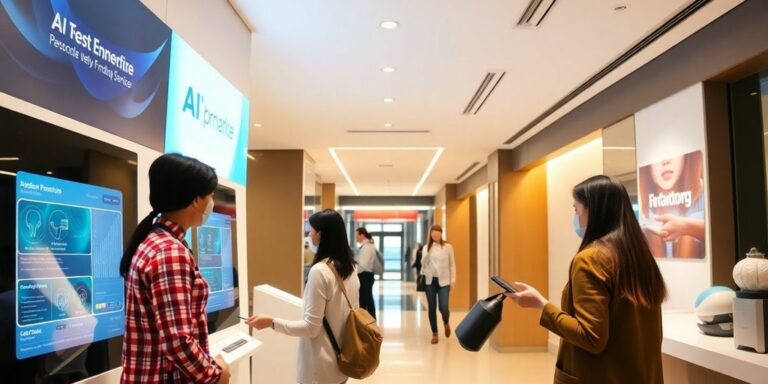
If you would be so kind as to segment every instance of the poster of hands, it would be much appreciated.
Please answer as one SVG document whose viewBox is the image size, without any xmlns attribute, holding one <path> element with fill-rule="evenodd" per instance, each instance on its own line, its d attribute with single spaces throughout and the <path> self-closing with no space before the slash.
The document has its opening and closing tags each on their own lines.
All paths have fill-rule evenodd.
<svg viewBox="0 0 768 384">
<path fill-rule="evenodd" d="M 638 173 L 640 213 L 639 221 L 652 253 L 656 258 L 705 259 L 705 192 L 703 176 L 703 156 L 701 151 L 696 151 L 656 162 L 639 168 Z"/>
</svg>

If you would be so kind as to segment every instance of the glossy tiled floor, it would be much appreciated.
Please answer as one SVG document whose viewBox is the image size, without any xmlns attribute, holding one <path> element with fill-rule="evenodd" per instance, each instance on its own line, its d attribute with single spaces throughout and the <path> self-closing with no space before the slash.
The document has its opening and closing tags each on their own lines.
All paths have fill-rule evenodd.
<svg viewBox="0 0 768 384">
<path fill-rule="evenodd" d="M 447 340 L 441 335 L 440 341 L 436 346 L 429 343 L 430 334 L 423 294 L 417 294 L 412 283 L 386 282 L 374 284 L 374 292 L 378 294 L 377 301 L 377 310 L 379 322 L 383 329 L 385 339 L 381 356 L 381 364 L 374 376 L 363 381 L 367 383 L 407 384 L 416 383 L 420 384 L 431 383 L 441 384 L 458 383 L 552 383 L 554 369 L 555 355 L 548 353 L 499 353 L 487 345 L 480 352 L 474 353 L 463 350 L 453 335 Z M 452 312 L 450 322 L 454 329 L 465 313 Z"/>
</svg>

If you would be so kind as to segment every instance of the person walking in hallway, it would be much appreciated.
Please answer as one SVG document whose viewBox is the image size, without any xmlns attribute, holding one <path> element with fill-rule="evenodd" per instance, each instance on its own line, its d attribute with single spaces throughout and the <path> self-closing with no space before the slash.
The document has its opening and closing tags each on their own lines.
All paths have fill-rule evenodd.
<svg viewBox="0 0 768 384">
<path fill-rule="evenodd" d="M 375 320 L 376 316 L 375 304 L 373 296 L 373 285 L 375 281 L 374 274 L 374 266 L 376 262 L 377 255 L 377 251 L 372 237 L 365 227 L 356 228 L 356 240 L 360 245 L 357 253 L 356 260 L 358 267 L 358 277 L 360 281 L 360 290 L 359 295 L 360 307 L 367 310 Z"/>
<path fill-rule="evenodd" d="M 138 224 L 120 261 L 120 272 L 125 280 L 125 332 L 123 341 L 121 383 L 229 383 L 229 367 L 220 356 L 213 357 L 209 353 L 206 309 L 209 287 L 199 270 L 194 256 L 185 240 L 186 231 L 205 223 L 214 209 L 213 194 L 218 184 L 217 176 L 211 167 L 195 159 L 175 154 L 166 154 L 155 160 L 149 170 L 150 203 L 153 210 Z"/>
<path fill-rule="evenodd" d="M 416 243 L 414 251 L 414 261 L 412 265 L 412 267 L 416 269 L 416 274 L 417 276 L 421 274 L 422 262 L 422 255 L 424 246 L 419 243 Z"/>
<path fill-rule="evenodd" d="M 456 272 L 453 247 L 442 238 L 443 231 L 439 225 L 432 225 L 430 232 L 430 237 L 426 247 L 423 251 L 422 262 L 422 273 L 425 277 L 428 308 L 428 317 L 432 333 L 431 344 L 438 344 L 438 335 L 436 309 L 439 307 L 444 326 L 444 333 L 446 338 L 450 337 L 451 331 L 449 323 L 449 300 L 451 287 L 456 282 Z"/>
<path fill-rule="evenodd" d="M 329 324 L 333 335 L 338 338 L 345 334 L 346 322 L 350 309 L 334 274 L 339 273 L 352 306 L 357 308 L 359 300 L 358 295 L 360 285 L 343 218 L 335 211 L 327 209 L 314 214 L 309 218 L 310 230 L 309 235 L 311 239 L 310 246 L 315 254 L 315 259 L 309 275 L 303 298 L 304 308 L 303 319 L 291 321 L 272 317 L 267 315 L 255 315 L 249 318 L 248 324 L 259 330 L 271 327 L 275 332 L 300 337 L 298 357 L 297 382 L 301 384 L 333 384 L 346 383 L 348 378 L 339 370 L 334 349 L 323 325 L 325 318 Z"/>
<path fill-rule="evenodd" d="M 505 294 L 521 306 L 541 311 L 540 324 L 561 337 L 554 379 L 554 383 L 635 383 L 652 384 L 663 383 L 661 351 L 662 338 L 661 305 L 667 294 L 664 280 L 647 244 L 640 226 L 633 212 L 629 197 L 623 185 L 613 178 L 601 175 L 590 178 L 573 187 L 574 211 L 574 230 L 582 240 L 578 252 L 571 261 L 569 279 L 562 292 L 561 309 L 551 303 L 534 288 L 524 283 L 515 283 L 524 288 L 518 293 Z"/>
</svg>

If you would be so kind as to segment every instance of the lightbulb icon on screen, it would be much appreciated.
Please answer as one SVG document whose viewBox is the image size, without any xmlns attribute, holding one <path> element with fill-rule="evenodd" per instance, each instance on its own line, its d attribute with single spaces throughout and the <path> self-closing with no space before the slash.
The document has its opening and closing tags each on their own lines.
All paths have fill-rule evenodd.
<svg viewBox="0 0 768 384">
<path fill-rule="evenodd" d="M 38 231 L 42 225 L 42 216 L 38 210 L 34 209 L 29 209 L 26 214 L 25 221 L 27 228 L 29 232 L 29 236 L 34 239 L 37 238 Z"/>
<path fill-rule="evenodd" d="M 63 240 L 66 236 L 68 232 L 69 228 L 69 220 L 65 213 L 60 210 L 55 210 L 57 211 L 53 211 L 49 219 L 49 223 L 51 235 L 55 240 L 59 241 Z"/>
</svg>

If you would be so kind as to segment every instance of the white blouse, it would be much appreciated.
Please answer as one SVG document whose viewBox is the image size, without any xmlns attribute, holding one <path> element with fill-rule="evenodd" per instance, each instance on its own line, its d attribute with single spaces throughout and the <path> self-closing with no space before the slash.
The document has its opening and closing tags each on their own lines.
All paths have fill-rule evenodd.
<svg viewBox="0 0 768 384">
<path fill-rule="evenodd" d="M 438 243 L 433 243 L 428 253 L 424 247 L 422 262 L 422 274 L 425 275 L 425 280 L 427 284 L 431 283 L 433 277 L 437 277 L 441 287 L 456 283 L 456 271 L 453 247 L 446 242 L 442 246 Z"/>
<path fill-rule="evenodd" d="M 324 261 L 314 265 L 310 270 L 304 296 L 304 316 L 303 320 L 291 321 L 274 318 L 274 331 L 288 335 L 300 337 L 299 346 L 297 374 L 297 382 L 301 384 L 338 384 L 344 382 L 348 378 L 339 371 L 334 350 L 323 327 L 323 317 L 326 316 L 339 345 L 342 345 L 345 325 L 349 311 L 349 307 L 337 283 L 334 273 Z M 343 282 L 350 301 L 355 308 L 359 308 L 359 279 L 355 271 Z"/>
<path fill-rule="evenodd" d="M 371 241 L 367 241 L 361 245 L 356 256 L 356 260 L 359 268 L 358 272 L 374 272 L 374 267 L 377 257 L 375 245 Z"/>
</svg>

